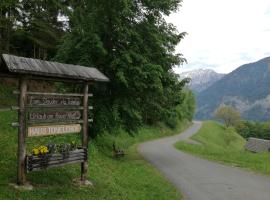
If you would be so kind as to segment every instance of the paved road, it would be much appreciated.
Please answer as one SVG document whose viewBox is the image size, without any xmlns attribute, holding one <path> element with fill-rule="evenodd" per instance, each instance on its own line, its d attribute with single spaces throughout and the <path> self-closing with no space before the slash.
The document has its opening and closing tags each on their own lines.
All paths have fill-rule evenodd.
<svg viewBox="0 0 270 200">
<path fill-rule="evenodd" d="M 173 147 L 174 143 L 180 140 L 185 140 L 198 131 L 201 126 L 201 122 L 194 122 L 194 124 L 187 130 L 181 134 L 175 136 L 144 143 L 139 146 L 139 152 L 165 175 L 183 194 L 186 200 L 270 200 L 270 178 L 255 174 L 241 169 L 223 165 L 198 158 L 182 152 Z"/>
</svg>

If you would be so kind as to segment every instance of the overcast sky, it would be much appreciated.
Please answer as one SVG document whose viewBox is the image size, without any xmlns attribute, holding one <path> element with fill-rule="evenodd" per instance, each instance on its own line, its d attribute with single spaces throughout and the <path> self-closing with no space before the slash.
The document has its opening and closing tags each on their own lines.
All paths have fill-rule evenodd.
<svg viewBox="0 0 270 200">
<path fill-rule="evenodd" d="M 218 72 L 227 73 L 233 70 L 243 64 L 253 62 L 265 57 L 270 56 L 270 0 L 184 0 L 182 6 L 178 12 L 171 15 L 167 20 L 177 26 L 179 32 L 187 32 L 188 34 L 177 48 L 177 52 L 182 53 L 189 63 L 175 70 L 177 73 L 200 68 L 211 68 Z"/>
</svg>

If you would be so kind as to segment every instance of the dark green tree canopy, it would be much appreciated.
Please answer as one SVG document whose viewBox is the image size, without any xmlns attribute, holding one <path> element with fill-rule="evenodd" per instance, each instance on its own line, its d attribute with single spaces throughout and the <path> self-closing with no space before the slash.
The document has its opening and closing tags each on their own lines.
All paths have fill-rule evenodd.
<svg viewBox="0 0 270 200">
<path fill-rule="evenodd" d="M 59 20 L 59 16 L 64 13 L 65 4 L 64 0 L 60 2 L 55 0 L 9 0 L 0 2 L 0 53 L 11 53 L 31 57 L 45 59 L 50 59 L 56 54 L 56 47 L 61 37 L 64 33 L 64 24 Z"/>
<path fill-rule="evenodd" d="M 172 70 L 175 65 L 179 65 L 186 60 L 179 54 L 175 54 L 175 47 L 183 38 L 186 33 L 179 33 L 175 27 L 165 21 L 164 16 L 178 9 L 181 1 L 177 0 L 159 0 L 153 1 L 135 0 L 109 0 L 89 1 L 85 0 L 83 4 L 73 4 L 73 11 L 70 16 L 70 22 L 71 32 L 67 34 L 57 54 L 56 59 L 65 62 L 86 65 L 94 65 L 103 71 L 110 78 L 111 83 L 101 91 L 98 88 L 98 95 L 94 101 L 98 103 L 96 112 L 97 122 L 97 127 L 111 127 L 115 125 L 124 124 L 125 128 L 130 129 L 137 127 L 143 122 L 149 123 L 153 123 L 157 121 L 165 121 L 173 116 L 177 116 L 176 107 L 183 102 L 182 91 L 185 81 L 180 82 Z M 104 116 L 104 110 L 109 111 Z"/>
<path fill-rule="evenodd" d="M 175 11 L 179 8 L 181 0 L 60 0 L 9 0 L 0 2 L 0 53 L 7 53 L 49 60 L 52 59 L 62 62 L 87 66 L 95 66 L 110 78 L 111 82 L 103 85 L 93 86 L 94 98 L 94 116 L 95 120 L 94 127 L 95 132 L 122 127 L 128 130 L 134 130 L 144 123 L 151 124 L 162 121 L 174 128 L 177 121 L 185 119 L 191 120 L 194 112 L 194 97 L 190 92 L 183 90 L 187 80 L 179 81 L 179 77 L 173 72 L 173 67 L 181 65 L 185 60 L 181 54 L 175 53 L 175 48 L 184 37 L 186 33 L 179 33 L 174 25 L 167 23 L 164 17 Z M 64 23 L 59 19 L 63 18 L 69 23 Z M 69 88 L 60 88 L 66 90 Z"/>
</svg>

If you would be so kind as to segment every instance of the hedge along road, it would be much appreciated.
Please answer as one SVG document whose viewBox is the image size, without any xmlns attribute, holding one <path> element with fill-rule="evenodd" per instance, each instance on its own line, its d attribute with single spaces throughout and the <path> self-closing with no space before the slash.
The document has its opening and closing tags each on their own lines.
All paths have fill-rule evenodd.
<svg viewBox="0 0 270 200">
<path fill-rule="evenodd" d="M 189 129 L 178 135 L 144 143 L 139 146 L 139 151 L 142 155 L 162 172 L 183 194 L 186 200 L 270 200 L 270 178 L 263 176 L 237 168 L 223 165 L 198 158 L 175 149 L 173 145 L 178 141 L 187 139 L 198 131 L 203 123 L 200 122 L 195 122 Z"/>
</svg>

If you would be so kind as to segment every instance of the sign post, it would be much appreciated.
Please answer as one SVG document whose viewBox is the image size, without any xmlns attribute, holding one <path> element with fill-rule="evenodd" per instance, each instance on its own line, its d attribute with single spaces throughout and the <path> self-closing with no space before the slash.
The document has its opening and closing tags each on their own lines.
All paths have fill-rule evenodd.
<svg viewBox="0 0 270 200">
<path fill-rule="evenodd" d="M 83 129 L 82 144 L 83 148 L 89 149 L 88 148 L 88 95 L 89 87 L 88 83 L 84 83 L 84 89 L 83 106 Z M 88 168 L 88 158 L 86 158 L 84 162 L 81 165 L 81 181 L 84 182 L 86 181 L 86 179 Z"/>
<path fill-rule="evenodd" d="M 25 172 L 26 172 L 25 168 L 26 162 L 25 164 L 26 152 L 25 139 L 26 135 L 25 116 L 25 109 L 27 98 L 27 94 L 26 96 L 27 90 L 27 81 L 26 79 L 21 77 L 19 81 L 20 92 L 19 101 L 19 108 L 18 117 L 19 121 L 18 138 L 18 169 L 17 173 L 18 173 L 17 177 L 17 181 L 18 185 L 25 185 L 26 181 L 26 179 Z"/>
<path fill-rule="evenodd" d="M 25 143 L 26 137 L 32 137 L 56 135 L 75 133 L 82 133 L 82 144 L 81 148 L 69 153 L 70 157 L 62 157 L 56 154 L 50 155 L 51 161 L 49 159 L 46 164 L 46 168 L 61 166 L 73 163 L 81 163 L 81 170 L 80 185 L 91 185 L 91 182 L 87 181 L 88 163 L 88 133 L 89 117 L 88 112 L 89 108 L 89 97 L 92 96 L 89 92 L 89 83 L 85 82 L 83 85 L 83 94 L 70 94 L 48 93 L 36 93 L 27 91 L 27 78 L 20 78 L 19 87 L 19 92 L 14 92 L 19 94 L 19 102 L 18 117 L 19 121 L 18 140 L 18 179 L 17 181 L 18 185 L 26 185 L 26 172 L 37 171 L 44 169 L 42 158 L 35 156 L 26 156 L 26 147 Z"/>
<path fill-rule="evenodd" d="M 93 119 L 88 119 L 89 109 L 93 109 L 89 105 L 89 99 L 92 95 L 88 93 L 89 91 L 89 84 L 93 82 L 107 82 L 110 80 L 97 69 L 92 67 L 87 67 L 27 58 L 10 55 L 6 54 L 2 54 L 0 58 L 0 75 L 16 78 L 19 78 L 19 90 L 13 93 L 19 95 L 18 101 L 18 105 L 12 107 L 14 110 L 18 110 L 18 122 L 12 123 L 12 126 L 18 128 L 18 152 L 17 183 L 20 187 L 29 185 L 26 180 L 26 172 L 38 171 L 55 167 L 59 167 L 68 164 L 81 163 L 81 176 L 79 180 L 79 185 L 91 185 L 91 182 L 87 181 L 88 163 L 88 123 Z M 81 144 L 79 147 L 76 143 L 58 144 L 49 144 L 46 146 L 43 145 L 37 148 L 34 148 L 32 154 L 26 155 L 26 137 L 31 137 L 70 134 L 71 133 L 81 133 Z M 27 86 L 30 80 L 41 80 L 76 84 L 80 84 L 83 90 L 80 94 L 76 93 L 49 93 L 32 91 L 28 91 Z"/>
</svg>

